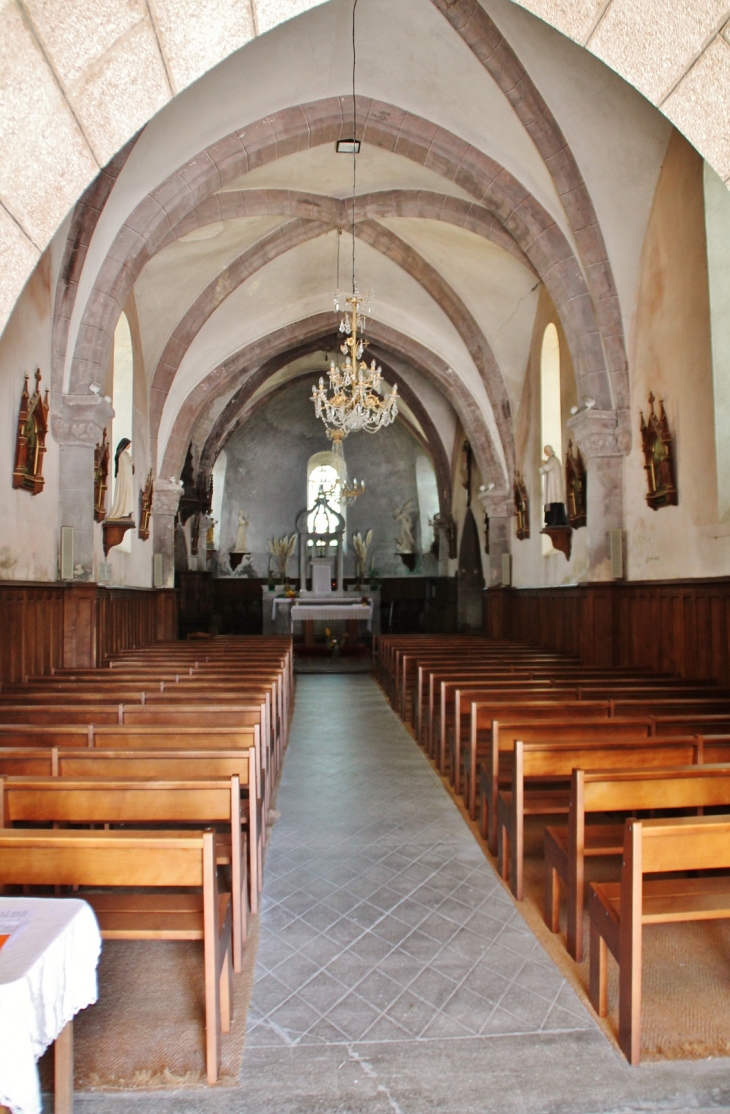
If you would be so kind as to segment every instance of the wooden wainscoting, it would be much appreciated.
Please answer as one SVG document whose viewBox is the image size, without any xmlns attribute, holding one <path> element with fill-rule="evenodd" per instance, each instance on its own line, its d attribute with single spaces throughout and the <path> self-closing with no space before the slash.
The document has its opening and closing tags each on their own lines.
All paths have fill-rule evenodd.
<svg viewBox="0 0 730 1114">
<path fill-rule="evenodd" d="M 564 588 L 524 589 L 491 589 L 485 593 L 485 631 L 490 637 L 515 639 L 542 647 L 578 655 L 587 665 L 633 667 L 693 678 L 709 678 L 730 686 L 730 578 L 671 581 L 597 583 Z"/>
<path fill-rule="evenodd" d="M 89 668 L 102 664 L 106 657 L 121 650 L 177 637 L 177 596 L 173 590 L 109 589 L 92 584 L 38 583 L 1 582 L 0 589 L 0 684 L 20 683 L 27 677 L 49 674 L 54 668 L 67 667 Z"/>
</svg>

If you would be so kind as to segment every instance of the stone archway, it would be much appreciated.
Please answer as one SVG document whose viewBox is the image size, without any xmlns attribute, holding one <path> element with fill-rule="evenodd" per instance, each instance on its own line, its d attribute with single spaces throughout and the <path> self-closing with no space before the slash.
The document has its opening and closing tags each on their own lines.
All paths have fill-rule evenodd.
<svg viewBox="0 0 730 1114">
<path fill-rule="evenodd" d="M 167 5 L 169 19 L 154 21 L 149 6 L 122 17 L 114 27 L 104 26 L 105 7 L 89 18 L 83 55 L 69 54 L 68 26 L 61 6 L 43 5 L 42 16 L 9 2 L 0 14 L 0 34 L 5 45 L 3 83 L 7 95 L 5 149 L 12 157 L 12 175 L 3 183 L 0 213 L 0 249 L 5 264 L 0 279 L 0 330 L 4 326 L 20 291 L 64 217 L 103 167 L 167 101 L 258 35 L 318 4 L 321 0 L 255 0 L 239 6 L 232 20 L 230 4 L 215 1 L 205 6 L 205 35 L 185 33 L 194 18 L 191 9 Z M 644 5 L 587 4 L 580 0 L 513 0 L 603 61 L 666 115 L 726 181 L 730 178 L 730 137 L 726 124 L 730 86 L 727 76 L 730 47 L 721 33 L 730 16 L 730 5 L 673 4 L 659 22 Z M 481 56 L 502 69 L 508 97 L 520 99 L 526 86 L 524 70 L 504 39 L 491 51 L 481 44 Z M 481 10 L 477 0 L 432 0 L 460 32 Z M 108 110 L 99 117 L 91 90 L 104 90 Z M 540 113 L 532 119 L 538 132 L 542 126 Z M 36 93 L 29 113 L 28 89 Z"/>
<path fill-rule="evenodd" d="M 332 98 L 284 110 L 216 143 L 196 158 L 194 167 L 180 169 L 143 200 L 121 228 L 95 284 L 79 328 L 75 354 L 67 368 L 69 393 L 82 394 L 108 361 L 113 328 L 136 279 L 148 259 L 168 243 L 198 226 L 195 210 L 215 189 L 245 172 L 252 161 L 257 165 L 275 160 L 279 155 L 337 140 L 351 124 L 340 99 Z M 559 313 L 571 349 L 580 396 L 593 396 L 604 411 L 614 409 L 613 391 L 607 370 L 604 347 L 612 338 L 603 336 L 590 293 L 581 268 L 563 232 L 535 198 L 499 164 L 479 150 L 439 126 L 392 105 L 359 98 L 358 116 L 363 122 L 363 142 L 397 152 L 426 165 L 466 190 L 499 221 L 521 248 L 538 274 L 543 278 Z"/>
</svg>

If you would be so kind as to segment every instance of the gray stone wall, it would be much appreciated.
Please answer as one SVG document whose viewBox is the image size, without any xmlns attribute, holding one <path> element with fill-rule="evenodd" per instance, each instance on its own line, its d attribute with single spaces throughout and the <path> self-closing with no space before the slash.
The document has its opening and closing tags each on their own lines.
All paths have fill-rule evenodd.
<svg viewBox="0 0 730 1114">
<path fill-rule="evenodd" d="M 231 575 L 226 556 L 235 543 L 239 507 L 250 520 L 247 541 L 253 575 L 266 577 L 269 565 L 268 538 L 294 533 L 296 517 L 306 504 L 307 461 L 313 454 L 330 449 L 322 422 L 314 418 L 310 381 L 303 378 L 269 400 L 226 444 L 227 465 L 221 515 L 219 575 Z M 346 440 L 344 449 L 350 478 L 364 479 L 367 491 L 347 511 L 347 546 L 345 576 L 354 575 L 355 565 L 351 542 L 353 533 L 374 530 L 369 560 L 383 576 L 410 575 L 394 548 L 398 531 L 392 516 L 393 506 L 412 498 L 414 513 L 414 532 L 418 548 L 428 550 L 432 540 L 432 530 L 419 520 L 415 461 L 426 453 L 400 420 L 395 425 L 372 435 L 357 433 Z M 429 552 L 420 555 L 414 574 L 436 575 L 438 566 Z M 298 576 L 298 557 L 290 560 L 289 575 Z M 245 575 L 245 569 L 240 567 L 236 575 Z"/>
</svg>

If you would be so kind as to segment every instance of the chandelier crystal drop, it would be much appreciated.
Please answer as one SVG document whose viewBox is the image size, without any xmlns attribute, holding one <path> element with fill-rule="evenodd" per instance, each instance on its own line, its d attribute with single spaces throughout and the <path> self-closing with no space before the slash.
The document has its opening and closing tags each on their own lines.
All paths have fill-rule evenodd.
<svg viewBox="0 0 730 1114">
<path fill-rule="evenodd" d="M 335 441 L 334 434 L 339 432 L 344 436 L 361 431 L 374 433 L 394 422 L 398 412 L 397 384 L 384 396 L 382 384 L 382 369 L 373 359 L 369 367 L 363 358 L 368 342 L 361 337 L 365 327 L 365 315 L 368 298 L 362 296 L 356 291 L 351 295 L 335 297 L 335 309 L 340 311 L 344 299 L 345 312 L 340 322 L 339 331 L 345 338 L 340 350 L 345 357 L 344 365 L 340 366 L 333 359 L 329 371 L 329 387 L 322 378 L 311 388 L 316 417 L 324 421 L 329 439 Z"/>
</svg>

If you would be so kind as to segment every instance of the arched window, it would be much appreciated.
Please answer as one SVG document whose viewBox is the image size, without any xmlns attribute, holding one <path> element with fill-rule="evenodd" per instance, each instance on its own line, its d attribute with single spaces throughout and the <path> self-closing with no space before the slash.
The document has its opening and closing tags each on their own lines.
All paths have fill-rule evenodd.
<svg viewBox="0 0 730 1114">
<path fill-rule="evenodd" d="M 340 478 L 337 470 L 332 463 L 319 463 L 309 470 L 308 481 L 307 508 L 312 512 L 308 517 L 307 526 L 309 533 L 324 534 L 336 532 L 339 524 L 335 514 L 341 512 L 341 499 Z M 327 502 L 326 506 L 320 504 L 315 507 L 320 491 L 324 492 Z M 336 545 L 336 541 L 330 544 Z"/>
<path fill-rule="evenodd" d="M 214 548 L 220 549 L 222 511 L 223 511 L 223 501 L 227 463 L 226 450 L 222 450 L 216 459 L 213 469 L 213 475 L 212 516 L 215 521 L 214 532 Z"/>
<path fill-rule="evenodd" d="M 549 323 L 546 328 L 543 336 L 540 371 L 541 436 L 540 449 L 550 444 L 559 460 L 563 460 L 562 447 L 561 382 L 560 375 L 560 347 L 558 333 L 554 323 Z M 554 552 L 551 540 L 547 535 L 542 535 L 542 551 L 544 556 Z"/>
</svg>

